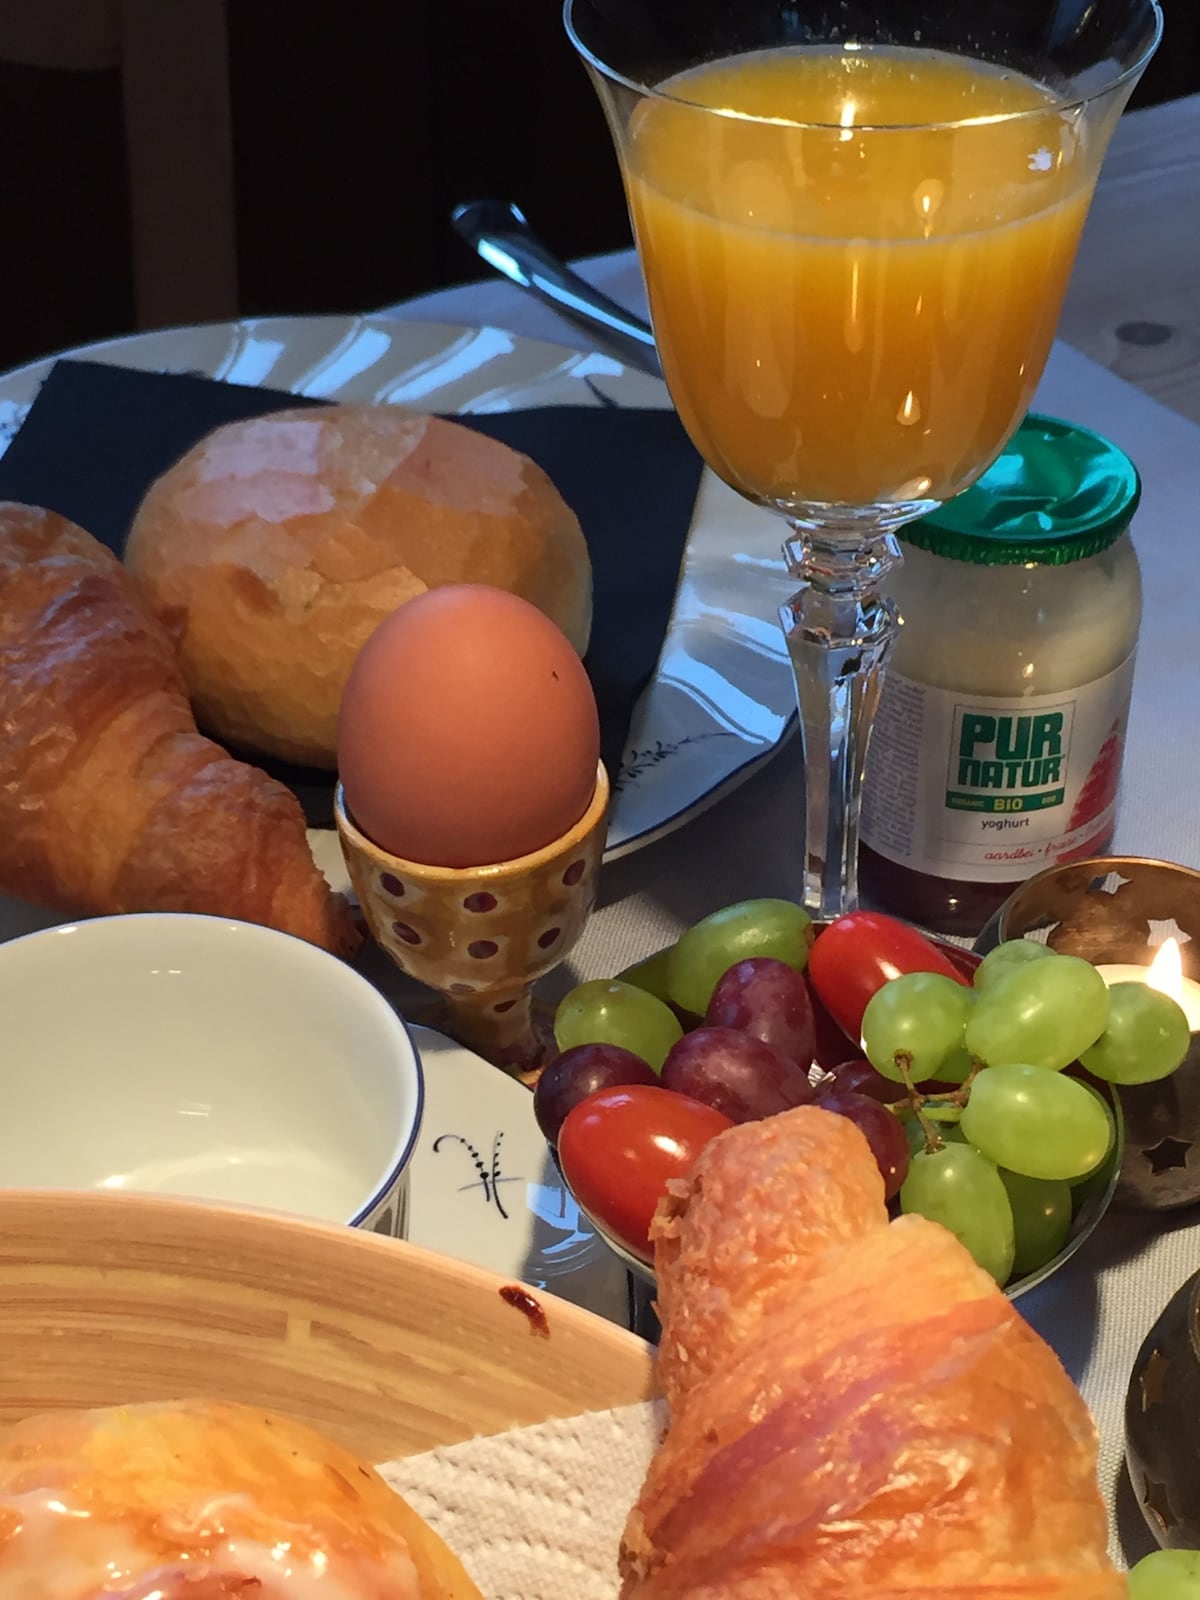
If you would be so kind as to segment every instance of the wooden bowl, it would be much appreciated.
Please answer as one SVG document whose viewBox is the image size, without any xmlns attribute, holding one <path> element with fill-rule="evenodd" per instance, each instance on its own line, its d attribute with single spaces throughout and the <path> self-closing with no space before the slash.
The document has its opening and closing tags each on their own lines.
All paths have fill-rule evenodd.
<svg viewBox="0 0 1200 1600">
<path fill-rule="evenodd" d="M 310 1423 L 375 1463 L 478 1435 L 647 1398 L 654 1392 L 652 1349 L 626 1331 L 554 1297 L 400 1241 L 299 1219 L 148 1195 L 0 1190 L 0 1421 L 51 1408 L 106 1405 L 199 1396 L 256 1404 Z"/>
</svg>

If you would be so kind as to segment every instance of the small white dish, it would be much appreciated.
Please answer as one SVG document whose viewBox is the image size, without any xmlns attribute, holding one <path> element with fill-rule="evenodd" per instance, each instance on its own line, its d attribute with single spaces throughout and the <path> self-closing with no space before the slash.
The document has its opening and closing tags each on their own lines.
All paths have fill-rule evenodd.
<svg viewBox="0 0 1200 1600">
<path fill-rule="evenodd" d="M 623 1266 L 595 1232 L 560 1177 L 534 1117 L 531 1091 L 470 1051 L 426 1026 L 412 1025 L 411 1031 L 424 1063 L 426 1091 L 424 1120 L 413 1165 L 409 1240 L 536 1288 L 542 1288 L 626 1327 L 631 1315 L 629 1280 Z"/>
<path fill-rule="evenodd" d="M 7 1187 L 93 1189 L 169 1193 L 280 1211 L 405 1235 L 409 1171 L 424 1108 L 421 1063 L 402 1019 L 370 983 L 341 961 L 304 941 L 259 926 L 203 916 L 164 913 L 108 917 L 53 928 L 0 944 L 0 1004 L 5 1046 L 0 1069 L 0 1183 Z"/>
</svg>

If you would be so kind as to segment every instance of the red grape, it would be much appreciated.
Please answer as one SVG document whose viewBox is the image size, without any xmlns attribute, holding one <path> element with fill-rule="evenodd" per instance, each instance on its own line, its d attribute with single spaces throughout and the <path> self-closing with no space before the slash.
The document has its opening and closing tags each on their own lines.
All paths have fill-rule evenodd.
<svg viewBox="0 0 1200 1600">
<path fill-rule="evenodd" d="M 807 1070 L 814 1059 L 816 1042 L 813 1012 L 809 989 L 802 975 L 783 961 L 767 957 L 752 957 L 736 963 L 718 980 L 705 1016 L 706 1026 L 738 1029 L 758 1039 Z"/>
<path fill-rule="evenodd" d="M 840 1063 L 831 1069 L 831 1075 L 816 1086 L 816 1094 L 819 1101 L 830 1093 L 850 1093 L 863 1094 L 885 1105 L 894 1104 L 908 1097 L 904 1084 L 884 1078 L 866 1059 L 852 1059 Z"/>
<path fill-rule="evenodd" d="M 555 1145 L 563 1121 L 574 1106 L 596 1091 L 634 1084 L 659 1086 L 659 1077 L 643 1058 L 631 1051 L 610 1043 L 588 1043 L 569 1048 L 554 1059 L 541 1074 L 534 1089 L 534 1113 L 540 1129 L 550 1143 Z"/>
<path fill-rule="evenodd" d="M 813 1100 L 806 1068 L 776 1051 L 752 1034 L 734 1028 L 704 1026 L 684 1035 L 670 1050 L 662 1068 L 662 1087 L 690 1096 L 739 1123 L 756 1120 Z"/>
<path fill-rule="evenodd" d="M 859 1092 L 828 1092 L 817 1101 L 821 1108 L 844 1116 L 856 1124 L 866 1137 L 885 1183 L 885 1197 L 889 1200 L 897 1194 L 907 1175 L 910 1157 L 907 1137 L 900 1119 L 882 1103 Z"/>
</svg>

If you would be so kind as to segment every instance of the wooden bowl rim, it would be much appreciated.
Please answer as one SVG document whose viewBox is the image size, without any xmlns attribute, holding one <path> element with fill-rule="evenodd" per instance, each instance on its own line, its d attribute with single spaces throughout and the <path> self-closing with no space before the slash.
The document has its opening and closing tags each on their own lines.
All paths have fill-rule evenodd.
<svg viewBox="0 0 1200 1600">
<path fill-rule="evenodd" d="M 331 1396 L 349 1393 L 346 1373 L 378 1395 L 374 1441 L 404 1432 L 403 1410 L 417 1403 L 439 1421 L 393 1455 L 515 1425 L 648 1399 L 657 1394 L 653 1347 L 624 1328 L 540 1288 L 406 1241 L 284 1213 L 164 1195 L 78 1190 L 0 1189 L 0 1351 L 8 1350 L 0 1407 L 7 1418 L 43 1407 L 27 1399 L 34 1392 L 51 1405 L 83 1403 L 57 1397 L 77 1378 L 81 1352 L 86 1353 L 88 1389 L 116 1389 L 105 1368 L 102 1340 L 115 1328 L 120 1348 L 112 1358 L 127 1365 L 143 1338 L 145 1317 L 162 1335 L 151 1340 L 147 1384 L 161 1390 L 177 1377 L 194 1393 L 222 1397 L 212 1385 L 214 1340 L 228 1339 L 235 1360 L 240 1311 L 299 1317 L 333 1325 L 350 1368 L 306 1351 L 298 1362 L 286 1336 L 251 1330 L 260 1343 L 248 1349 L 274 1386 L 296 1396 L 295 1416 L 331 1406 Z M 487 1385 L 488 1403 L 479 1413 L 454 1397 L 441 1409 L 438 1388 L 476 1361 L 468 1390 Z M 67 1376 L 60 1380 L 49 1343 L 64 1303 L 71 1323 Z M 208 1327 L 202 1308 L 223 1306 L 221 1284 L 227 1284 L 234 1336 Z M 514 1363 L 511 1402 L 504 1397 L 504 1361 Z M 118 1404 L 139 1397 L 116 1392 L 87 1404 Z M 349 1410 L 340 1437 L 352 1445 L 355 1423 Z M 547 1338 L 538 1338 L 538 1308 L 545 1317 Z M 595 1400 L 589 1399 L 589 1372 L 595 1372 Z M 423 1365 L 433 1350 L 437 1372 Z M 249 1401 L 272 1408 L 266 1394 Z M 244 1372 L 231 1387 L 247 1388 Z"/>
<path fill-rule="evenodd" d="M 45 1257 L 36 1255 L 30 1245 L 50 1235 L 69 1245 L 70 1237 L 45 1226 L 46 1212 L 58 1208 L 85 1210 L 95 1223 L 112 1220 L 104 1234 L 116 1243 L 135 1233 L 139 1217 L 171 1218 L 180 1226 L 180 1245 L 203 1233 L 205 1222 L 228 1226 L 241 1234 L 282 1240 L 302 1238 L 346 1256 L 355 1254 L 391 1263 L 408 1260 L 434 1279 L 452 1280 L 488 1295 L 515 1284 L 552 1304 L 555 1314 L 565 1325 L 577 1327 L 612 1344 L 653 1354 L 652 1346 L 624 1328 L 549 1291 L 524 1285 L 514 1278 L 415 1243 L 366 1230 L 261 1207 L 233 1205 L 219 1201 L 138 1191 L 129 1193 L 57 1188 L 35 1189 L 0 1187 L 0 1268 L 25 1259 L 45 1262 Z M 21 1230 L 22 1242 L 14 1247 L 13 1228 Z M 0 1324 L 3 1319 L 3 1299 L 0 1295 Z"/>
</svg>

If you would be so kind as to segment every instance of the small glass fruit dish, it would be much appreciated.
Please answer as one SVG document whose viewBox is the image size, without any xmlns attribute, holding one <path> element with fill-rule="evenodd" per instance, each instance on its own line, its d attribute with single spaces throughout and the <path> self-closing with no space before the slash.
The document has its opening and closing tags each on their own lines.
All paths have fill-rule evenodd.
<svg viewBox="0 0 1200 1600">
<path fill-rule="evenodd" d="M 1109 989 L 1089 964 L 1019 940 L 984 958 L 880 913 L 859 911 L 819 924 L 789 900 L 755 900 L 724 908 L 687 930 L 675 944 L 611 978 L 581 984 L 562 999 L 554 1020 L 559 1050 L 535 1087 L 535 1113 L 581 1210 L 638 1279 L 654 1283 L 648 1225 L 669 1179 L 684 1175 L 707 1140 L 731 1126 L 810 1105 L 850 1118 L 864 1134 L 877 1161 L 890 1213 L 917 1212 L 948 1227 L 1012 1298 L 1026 1292 L 1062 1266 L 1088 1238 L 1112 1200 L 1123 1149 L 1123 1120 L 1110 1074 Z"/>
</svg>

